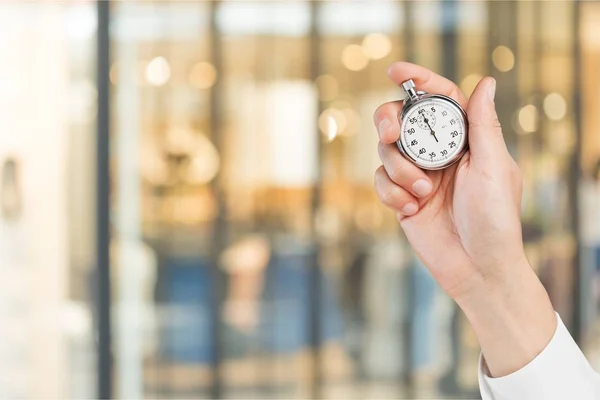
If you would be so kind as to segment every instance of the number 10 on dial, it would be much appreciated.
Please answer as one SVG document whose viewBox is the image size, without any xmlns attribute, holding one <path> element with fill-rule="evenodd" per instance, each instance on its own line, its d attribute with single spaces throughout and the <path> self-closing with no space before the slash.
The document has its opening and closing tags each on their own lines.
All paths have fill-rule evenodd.
<svg viewBox="0 0 600 400">
<path fill-rule="evenodd" d="M 415 90 L 415 84 L 411 79 L 401 84 L 408 95 L 403 108 L 399 116 L 401 129 L 399 138 L 397 142 L 398 147 L 404 156 L 422 169 L 435 170 L 446 168 L 459 160 L 466 151 L 468 146 L 468 126 L 466 113 L 456 101 L 449 97 L 438 94 L 429 94 L 425 92 Z"/>
</svg>

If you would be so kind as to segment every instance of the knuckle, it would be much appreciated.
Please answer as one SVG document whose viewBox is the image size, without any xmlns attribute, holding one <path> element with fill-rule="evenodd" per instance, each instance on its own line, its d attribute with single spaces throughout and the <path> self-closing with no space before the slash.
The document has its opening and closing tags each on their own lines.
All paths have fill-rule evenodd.
<svg viewBox="0 0 600 400">
<path fill-rule="evenodd" d="M 494 116 L 491 120 L 480 118 L 473 118 L 469 119 L 469 129 L 483 129 L 488 130 L 502 134 L 502 127 L 500 122 L 497 116 Z"/>
<path fill-rule="evenodd" d="M 479 129 L 483 127 L 485 127 L 482 121 L 480 120 L 473 119 L 469 119 L 468 124 L 469 122 L 469 128 L 470 130 L 475 129 Z"/>
<path fill-rule="evenodd" d="M 382 186 L 384 182 L 384 178 L 386 173 L 382 166 L 381 166 L 375 171 L 374 178 L 374 185 L 375 191 L 379 194 L 380 194 L 382 190 Z"/>
<path fill-rule="evenodd" d="M 381 200 L 383 204 L 389 207 L 393 208 L 398 202 L 398 194 L 397 190 L 393 187 L 392 187 L 382 193 Z"/>
<path fill-rule="evenodd" d="M 396 116 L 401 108 L 402 101 L 389 101 L 391 102 L 384 103 L 378 106 L 373 115 L 373 121 L 376 127 L 378 126 L 381 120 L 385 117 L 392 119 Z"/>
<path fill-rule="evenodd" d="M 491 127 L 501 132 L 502 131 L 502 127 L 500 122 L 497 116 L 495 116 L 492 121 L 491 123 Z"/>
<path fill-rule="evenodd" d="M 390 177 L 393 181 L 397 183 L 401 182 L 404 178 L 406 174 L 406 165 L 402 163 L 392 170 Z"/>
<path fill-rule="evenodd" d="M 386 107 L 385 107 L 387 103 L 385 103 L 378 106 L 373 115 L 373 124 L 374 122 L 375 126 L 378 126 L 380 121 L 383 117 L 385 110 Z"/>
</svg>

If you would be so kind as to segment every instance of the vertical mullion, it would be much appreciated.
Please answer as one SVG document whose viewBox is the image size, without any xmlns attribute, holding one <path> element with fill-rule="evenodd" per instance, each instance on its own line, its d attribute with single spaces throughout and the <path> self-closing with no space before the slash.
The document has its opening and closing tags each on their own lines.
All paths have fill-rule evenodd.
<svg viewBox="0 0 600 400">
<path fill-rule="evenodd" d="M 442 2 L 442 74 L 447 78 L 455 82 L 458 78 L 457 53 L 458 52 L 457 21 L 458 9 L 456 0 L 448 0 Z M 456 304 L 453 304 L 453 312 L 451 326 L 451 350 L 453 365 L 453 371 L 448 375 L 450 384 L 447 390 L 455 390 L 457 394 L 462 391 L 459 382 L 459 370 L 462 360 L 460 333 L 461 319 L 462 313 Z"/>
<path fill-rule="evenodd" d="M 221 318 L 225 291 L 225 277 L 219 265 L 219 258 L 222 250 L 226 244 L 227 225 L 226 207 L 221 182 L 221 173 L 212 181 L 212 188 L 217 201 L 217 215 L 213 228 L 210 269 L 212 269 L 213 288 L 211 304 L 210 321 L 211 336 L 213 341 L 213 354 L 211 360 L 212 374 L 211 399 L 223 399 L 223 388 L 222 361 L 224 352 L 223 327 Z M 223 81 L 224 77 L 221 47 L 221 37 L 216 18 L 220 1 L 211 1 L 209 10 L 210 26 L 210 48 L 212 61 L 215 68 L 219 73 L 220 77 L 212 88 L 210 94 L 210 109 L 211 139 L 219 154 L 223 154 L 223 140 L 221 128 L 221 95 L 223 91 Z"/>
<path fill-rule="evenodd" d="M 457 80 L 457 61 L 458 41 L 456 29 L 457 27 L 457 15 L 458 13 L 456 0 L 447 0 L 442 3 L 442 51 L 443 61 L 442 72 L 445 77 L 453 81 Z"/>
<path fill-rule="evenodd" d="M 582 114 L 581 107 L 581 91 L 582 87 L 581 66 L 581 47 L 579 29 L 581 17 L 581 1 L 574 1 L 572 15 L 572 38 L 573 64 L 572 68 L 573 80 L 573 105 L 575 140 L 575 147 L 570 162 L 568 185 L 570 208 L 571 225 L 576 245 L 576 249 L 573 262 L 574 266 L 573 293 L 572 335 L 579 344 L 582 340 L 584 319 L 583 314 L 583 305 L 588 299 L 579 294 L 590 293 L 582 288 L 588 283 L 582 281 L 586 275 L 582 271 L 583 266 L 581 262 L 582 246 L 580 228 L 580 213 L 579 180 L 581 176 L 582 136 L 581 123 Z"/>
<path fill-rule="evenodd" d="M 402 380 L 404 387 L 404 391 L 403 395 L 407 398 L 415 398 L 415 387 L 411 372 L 412 362 L 413 333 L 411 319 L 407 316 L 402 325 L 403 348 L 405 371 Z M 412 62 L 416 62 L 414 9 L 414 4 L 413 0 L 407 0 L 403 2 L 405 19 L 402 35 L 406 61 Z M 407 310 L 414 309 L 414 288 L 410 285 L 406 285 L 406 292 Z"/>
<path fill-rule="evenodd" d="M 96 310 L 96 326 L 98 334 L 97 349 L 97 394 L 100 399 L 112 399 L 112 357 L 111 334 L 111 290 L 109 249 L 110 245 L 110 82 L 109 78 L 110 62 L 110 41 L 109 32 L 111 3 L 107 0 L 97 0 L 97 86 L 98 100 L 96 147 L 97 151 L 96 190 L 97 194 L 96 207 Z"/>
<path fill-rule="evenodd" d="M 309 308 L 309 335 L 312 357 L 311 369 L 310 395 L 312 399 L 318 399 L 322 397 L 322 359 L 321 352 L 322 332 L 321 315 L 322 297 L 322 276 L 320 262 L 320 245 L 319 236 L 315 225 L 321 202 L 323 188 L 322 165 L 324 154 L 322 139 L 317 123 L 314 132 L 317 137 L 317 155 L 316 178 L 313 190 L 311 207 L 312 221 L 312 230 L 314 241 L 309 276 L 309 287 L 308 285 L 310 303 Z M 321 37 L 318 18 L 321 5 L 320 1 L 311 1 L 310 61 L 310 78 L 313 83 L 321 72 L 320 58 L 321 48 Z M 323 108 L 323 103 L 318 101 L 318 116 Z"/>
</svg>

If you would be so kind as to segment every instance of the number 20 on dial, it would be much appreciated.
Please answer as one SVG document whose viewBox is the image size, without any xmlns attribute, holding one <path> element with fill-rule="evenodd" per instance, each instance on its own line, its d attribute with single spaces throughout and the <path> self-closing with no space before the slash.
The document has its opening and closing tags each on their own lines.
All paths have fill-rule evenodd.
<svg viewBox="0 0 600 400">
<path fill-rule="evenodd" d="M 399 116 L 401 129 L 399 138 L 397 142 L 398 147 L 404 156 L 422 169 L 433 170 L 443 169 L 457 162 L 467 150 L 468 140 L 468 126 L 466 113 L 456 101 L 449 97 L 438 94 L 431 94 L 421 91 L 416 92 L 414 83 L 411 79 L 401 84 L 408 95 L 405 101 L 404 106 Z"/>
</svg>

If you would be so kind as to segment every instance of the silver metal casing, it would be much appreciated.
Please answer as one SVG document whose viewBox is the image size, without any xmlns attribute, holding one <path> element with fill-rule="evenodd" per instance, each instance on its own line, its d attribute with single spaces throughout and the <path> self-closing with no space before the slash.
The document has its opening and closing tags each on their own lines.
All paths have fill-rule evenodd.
<svg viewBox="0 0 600 400">
<path fill-rule="evenodd" d="M 447 96 L 439 94 L 431 94 L 418 90 L 416 98 L 407 97 L 405 101 L 402 110 L 398 116 L 400 127 L 400 136 L 405 129 L 404 118 L 409 109 L 419 104 L 421 101 L 434 98 L 446 101 L 450 103 L 459 110 L 464 119 L 465 135 L 458 150 L 443 164 L 434 167 L 422 164 L 421 160 L 414 157 L 404 146 L 400 137 L 397 141 L 397 146 L 404 157 L 422 169 L 429 170 L 439 170 L 444 169 L 452 165 L 461 159 L 468 149 L 468 131 L 469 129 L 467 115 L 463 108 L 453 99 Z"/>
</svg>

